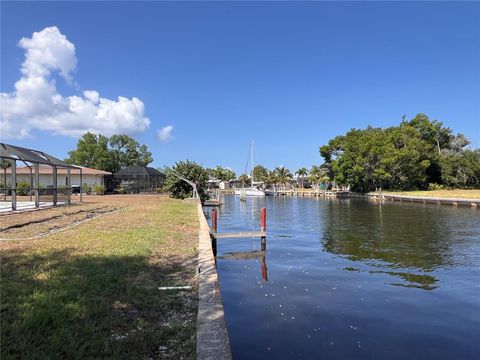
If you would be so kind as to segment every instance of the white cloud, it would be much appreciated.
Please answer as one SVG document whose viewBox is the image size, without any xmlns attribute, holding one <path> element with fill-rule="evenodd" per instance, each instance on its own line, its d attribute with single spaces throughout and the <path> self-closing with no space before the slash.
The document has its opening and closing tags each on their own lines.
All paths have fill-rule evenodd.
<svg viewBox="0 0 480 360">
<path fill-rule="evenodd" d="M 98 92 L 93 90 L 84 91 L 82 96 L 69 96 L 65 97 L 58 92 L 52 74 L 57 71 L 68 83 L 73 83 L 72 72 L 76 69 L 77 59 L 75 53 L 75 46 L 61 33 L 57 27 L 53 26 L 34 33 L 32 37 L 20 39 L 19 46 L 25 50 L 25 60 L 22 65 L 21 70 L 23 75 L 15 84 L 15 90 L 11 93 L 0 93 L 1 110 L 0 133 L 1 138 L 23 138 L 31 136 L 30 131 L 36 129 L 51 131 L 52 133 L 77 137 L 88 131 L 110 135 L 116 133 L 132 134 L 144 131 L 150 126 L 150 120 L 144 115 L 144 105 L 136 96 L 131 99 L 119 96 L 117 100 L 102 98 Z"/>
<path fill-rule="evenodd" d="M 172 130 L 173 132 L 173 126 L 171 125 L 169 125 L 157 130 L 157 138 L 162 142 L 167 142 L 173 139 Z"/>
</svg>

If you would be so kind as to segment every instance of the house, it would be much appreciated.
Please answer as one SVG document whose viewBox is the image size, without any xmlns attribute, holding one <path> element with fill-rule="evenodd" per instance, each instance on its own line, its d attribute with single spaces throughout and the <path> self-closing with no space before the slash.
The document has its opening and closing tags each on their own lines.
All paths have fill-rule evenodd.
<svg viewBox="0 0 480 360">
<path fill-rule="evenodd" d="M 79 187 L 84 184 L 92 185 L 104 185 L 104 177 L 112 174 L 106 171 L 84 167 L 76 166 L 82 169 L 82 183 L 80 183 L 80 171 L 76 169 L 71 169 L 71 187 Z M 48 188 L 53 186 L 54 183 L 53 178 L 53 171 L 52 166 L 40 164 L 39 167 L 39 182 L 40 186 Z M 26 166 L 20 166 L 16 168 L 16 178 L 17 184 L 20 182 L 31 182 L 31 176 L 32 176 L 30 167 Z M 68 186 L 68 168 L 57 168 L 57 186 Z M 4 175 L 2 170 L 0 170 L 0 181 L 3 185 L 6 176 L 6 183 L 10 185 L 11 168 L 6 168 Z"/>
</svg>

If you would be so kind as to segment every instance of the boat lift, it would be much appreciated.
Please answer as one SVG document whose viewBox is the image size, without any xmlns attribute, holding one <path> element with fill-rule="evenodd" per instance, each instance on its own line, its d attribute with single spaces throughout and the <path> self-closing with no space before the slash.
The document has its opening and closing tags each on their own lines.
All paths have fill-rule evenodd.
<svg viewBox="0 0 480 360">
<path fill-rule="evenodd" d="M 196 199 L 199 198 L 197 187 L 195 183 L 193 181 L 189 180 L 182 176 L 178 174 L 178 173 L 171 169 L 171 173 L 178 178 L 184 181 L 190 185 L 192 186 L 193 190 L 192 198 Z"/>
</svg>

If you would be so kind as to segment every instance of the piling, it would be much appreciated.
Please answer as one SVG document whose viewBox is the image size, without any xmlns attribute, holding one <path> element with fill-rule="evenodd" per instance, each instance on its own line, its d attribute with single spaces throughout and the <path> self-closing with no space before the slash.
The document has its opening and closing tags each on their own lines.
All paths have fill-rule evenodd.
<svg viewBox="0 0 480 360">
<path fill-rule="evenodd" d="M 262 232 L 266 232 L 266 209 L 265 207 L 261 209 L 261 214 L 260 219 L 261 225 L 260 223 L 261 230 Z M 262 236 L 261 239 L 261 250 L 264 251 L 266 250 L 266 236 Z"/>
</svg>

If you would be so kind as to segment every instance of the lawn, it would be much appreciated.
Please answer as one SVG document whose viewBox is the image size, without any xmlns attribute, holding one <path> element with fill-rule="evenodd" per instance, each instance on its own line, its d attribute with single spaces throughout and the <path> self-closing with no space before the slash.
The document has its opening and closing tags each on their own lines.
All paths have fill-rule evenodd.
<svg viewBox="0 0 480 360">
<path fill-rule="evenodd" d="M 459 198 L 476 199 L 480 199 L 480 190 L 462 190 L 456 189 L 458 190 L 440 190 L 418 191 L 391 192 L 382 192 L 385 194 L 403 195 L 416 196 L 441 197 L 444 198 Z"/>
<path fill-rule="evenodd" d="M 1 294 L 1 359 L 18 358 L 38 359 L 59 358 L 150 358 L 187 359 L 195 357 L 197 303 L 196 270 L 198 231 L 198 217 L 195 205 L 159 196 L 87 196 L 83 205 L 37 211 L 25 214 L 0 216 Z M 158 286 L 192 285 L 193 291 L 160 291 Z"/>
</svg>

